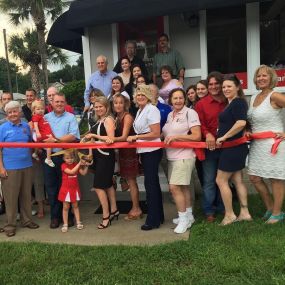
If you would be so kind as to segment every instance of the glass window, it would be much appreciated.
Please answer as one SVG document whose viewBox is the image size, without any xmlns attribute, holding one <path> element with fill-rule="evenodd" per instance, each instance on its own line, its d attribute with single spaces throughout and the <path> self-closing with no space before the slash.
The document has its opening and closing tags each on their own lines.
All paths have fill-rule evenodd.
<svg viewBox="0 0 285 285">
<path fill-rule="evenodd" d="M 247 56 L 246 49 L 247 51 L 246 38 L 246 7 L 245 6 L 223 8 L 207 10 L 207 41 L 208 63 L 208 71 L 210 72 L 215 70 L 224 73 L 236 73 L 241 80 L 243 80 L 243 88 L 247 88 L 246 78 L 247 62 Z"/>
<path fill-rule="evenodd" d="M 157 37 L 158 39 L 159 34 L 163 33 L 164 29 L 163 24 L 163 17 L 159 17 L 155 18 L 151 18 L 143 20 L 138 21 L 126 22 L 119 23 L 118 28 L 119 26 L 119 55 L 121 56 L 125 55 L 125 44 L 126 40 L 135 40 L 137 43 L 137 56 L 143 59 L 147 68 L 149 75 L 152 74 L 152 70 L 153 58 L 156 51 Z"/>
<path fill-rule="evenodd" d="M 260 42 L 261 64 L 265 64 L 275 68 L 278 75 L 278 86 L 285 86 L 285 16 L 284 3 L 281 1 L 271 1 L 273 2 L 260 3 Z"/>
</svg>

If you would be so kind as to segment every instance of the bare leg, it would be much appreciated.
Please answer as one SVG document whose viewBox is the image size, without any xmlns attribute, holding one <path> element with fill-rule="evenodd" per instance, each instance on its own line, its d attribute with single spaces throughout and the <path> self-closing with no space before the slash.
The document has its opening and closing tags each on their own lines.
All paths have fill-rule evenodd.
<svg viewBox="0 0 285 285">
<path fill-rule="evenodd" d="M 51 155 L 52 149 L 51 148 L 47 148 L 46 151 L 48 161 L 49 160 L 51 160 Z"/>
<path fill-rule="evenodd" d="M 171 193 L 175 202 L 178 212 L 186 212 L 186 205 L 185 196 L 183 190 L 183 186 L 170 184 L 169 187 Z"/>
<path fill-rule="evenodd" d="M 103 215 L 102 213 L 103 218 L 105 218 L 109 217 L 110 214 L 108 200 L 107 194 L 104 189 L 95 188 L 95 193 L 96 191 L 99 200 L 102 207 Z M 106 227 L 109 222 L 109 220 L 107 219 L 105 220 L 103 220 L 102 223 Z"/>
<path fill-rule="evenodd" d="M 263 201 L 267 210 L 270 211 L 272 211 L 273 207 L 273 201 L 268 188 L 267 186 L 261 177 L 252 175 L 249 176 L 251 182 L 254 186 L 257 192 L 260 194 Z"/>
<path fill-rule="evenodd" d="M 284 199 L 284 182 L 283 180 L 275 179 L 270 179 L 272 188 L 272 190 L 274 201 L 272 213 L 273 216 L 277 216 L 281 214 L 281 211 Z M 268 223 L 274 223 L 278 222 L 278 220 L 272 219 L 267 222 Z"/>
<path fill-rule="evenodd" d="M 63 208 L 62 212 L 63 218 L 63 223 L 64 225 L 68 225 L 68 215 L 70 204 L 69 202 L 63 202 Z"/>
<path fill-rule="evenodd" d="M 111 187 L 107 189 L 106 188 L 107 193 L 107 197 L 109 198 L 111 210 L 112 213 L 116 212 L 118 209 L 117 210 L 116 196 L 116 192 L 113 186 Z"/>
<path fill-rule="evenodd" d="M 192 207 L 192 203 L 191 192 L 189 186 L 190 185 L 184 185 L 182 186 L 181 186 L 183 194 L 184 194 L 185 202 L 185 204 L 186 208 L 190 208 Z"/>
<path fill-rule="evenodd" d="M 242 221 L 243 220 L 252 220 L 252 218 L 248 210 L 247 190 L 244 183 L 243 184 L 242 174 L 242 170 L 235 172 L 232 177 L 232 181 L 233 181 L 236 187 L 238 196 L 239 197 L 240 207 L 240 213 L 238 219 L 238 220 Z"/>
<path fill-rule="evenodd" d="M 128 183 L 130 188 L 130 194 L 132 203 L 132 207 L 128 214 L 128 215 L 137 216 L 141 215 L 142 213 L 142 211 L 139 204 L 139 191 L 136 179 L 135 177 L 129 177 L 131 178 L 127 178 Z"/>
<path fill-rule="evenodd" d="M 231 190 L 229 186 L 229 180 L 233 174 L 232 172 L 227 172 L 219 170 L 218 169 L 217 175 L 216 182 L 220 190 L 222 198 L 225 208 L 225 216 L 221 224 L 224 225 L 231 224 L 236 218 L 236 216 L 233 210 L 232 201 L 232 194 Z"/>
<path fill-rule="evenodd" d="M 72 202 L 73 211 L 75 216 L 76 222 L 76 224 L 79 224 L 81 222 L 80 218 L 80 214 L 78 204 L 78 202 L 74 202 L 73 204 Z"/>
</svg>

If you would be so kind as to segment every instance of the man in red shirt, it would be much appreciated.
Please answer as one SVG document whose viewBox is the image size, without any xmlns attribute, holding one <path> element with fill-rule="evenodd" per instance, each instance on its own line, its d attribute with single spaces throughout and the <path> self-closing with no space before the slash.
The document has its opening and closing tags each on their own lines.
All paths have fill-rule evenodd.
<svg viewBox="0 0 285 285">
<path fill-rule="evenodd" d="M 202 135 L 206 142 L 207 148 L 205 152 L 206 159 L 202 161 L 203 173 L 203 186 L 202 184 L 203 192 L 203 210 L 207 218 L 207 222 L 213 222 L 215 219 L 215 212 L 224 212 L 224 207 L 219 190 L 216 184 L 216 179 L 219 156 L 219 150 L 215 150 L 218 125 L 218 116 L 224 109 L 226 105 L 226 101 L 222 91 L 222 85 L 223 77 L 221 73 L 217 72 L 211 72 L 208 76 L 208 88 L 209 94 L 198 102 L 195 107 L 200 119 Z"/>
<path fill-rule="evenodd" d="M 53 111 L 52 102 L 54 95 L 58 93 L 58 91 L 55 87 L 51 86 L 53 87 L 49 87 L 47 91 L 47 96 L 49 104 L 46 107 L 46 112 L 48 113 Z M 69 112 L 70 113 L 74 114 L 74 110 L 73 107 L 67 104 L 65 106 L 65 111 Z"/>
</svg>

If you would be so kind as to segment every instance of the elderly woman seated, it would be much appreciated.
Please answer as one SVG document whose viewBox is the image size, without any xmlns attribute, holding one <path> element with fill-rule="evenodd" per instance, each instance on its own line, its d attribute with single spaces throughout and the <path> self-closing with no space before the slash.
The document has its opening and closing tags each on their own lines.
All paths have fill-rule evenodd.
<svg viewBox="0 0 285 285">
<path fill-rule="evenodd" d="M 31 200 L 32 176 L 32 163 L 31 150 L 28 148 L 7 148 L 3 147 L 0 152 L 0 172 L 3 194 L 6 207 L 6 223 L 3 229 L 8 237 L 14 236 L 16 232 L 16 218 L 18 203 L 19 200 L 21 222 L 22 226 L 31 229 L 37 229 L 39 226 L 31 220 Z M 20 104 L 16 101 L 10 101 L 5 107 L 5 111 L 7 115 L 7 122 L 0 126 L 0 141 L 12 143 L 17 142 L 25 143 L 31 141 L 31 133 L 28 123 L 21 121 L 21 109 Z"/>
</svg>

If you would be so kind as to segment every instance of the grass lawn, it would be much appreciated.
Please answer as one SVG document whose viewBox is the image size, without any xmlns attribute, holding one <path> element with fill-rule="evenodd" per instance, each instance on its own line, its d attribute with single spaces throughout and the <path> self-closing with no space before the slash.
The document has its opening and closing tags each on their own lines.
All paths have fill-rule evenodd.
<svg viewBox="0 0 285 285">
<path fill-rule="evenodd" d="M 264 210 L 258 196 L 251 196 L 249 202 L 251 212 L 254 217 L 254 222 L 237 223 L 227 227 L 219 227 L 218 223 L 210 224 L 203 222 L 202 215 L 198 215 L 198 220 L 192 228 L 189 240 L 184 242 L 178 242 L 151 247 L 123 246 L 112 246 L 96 247 L 61 245 L 33 243 L 18 243 L 6 242 L 0 244 L 0 284 L 113 284 L 202 284 L 206 285 L 217 284 L 285 284 L 285 224 L 266 225 L 260 220 Z"/>
</svg>

